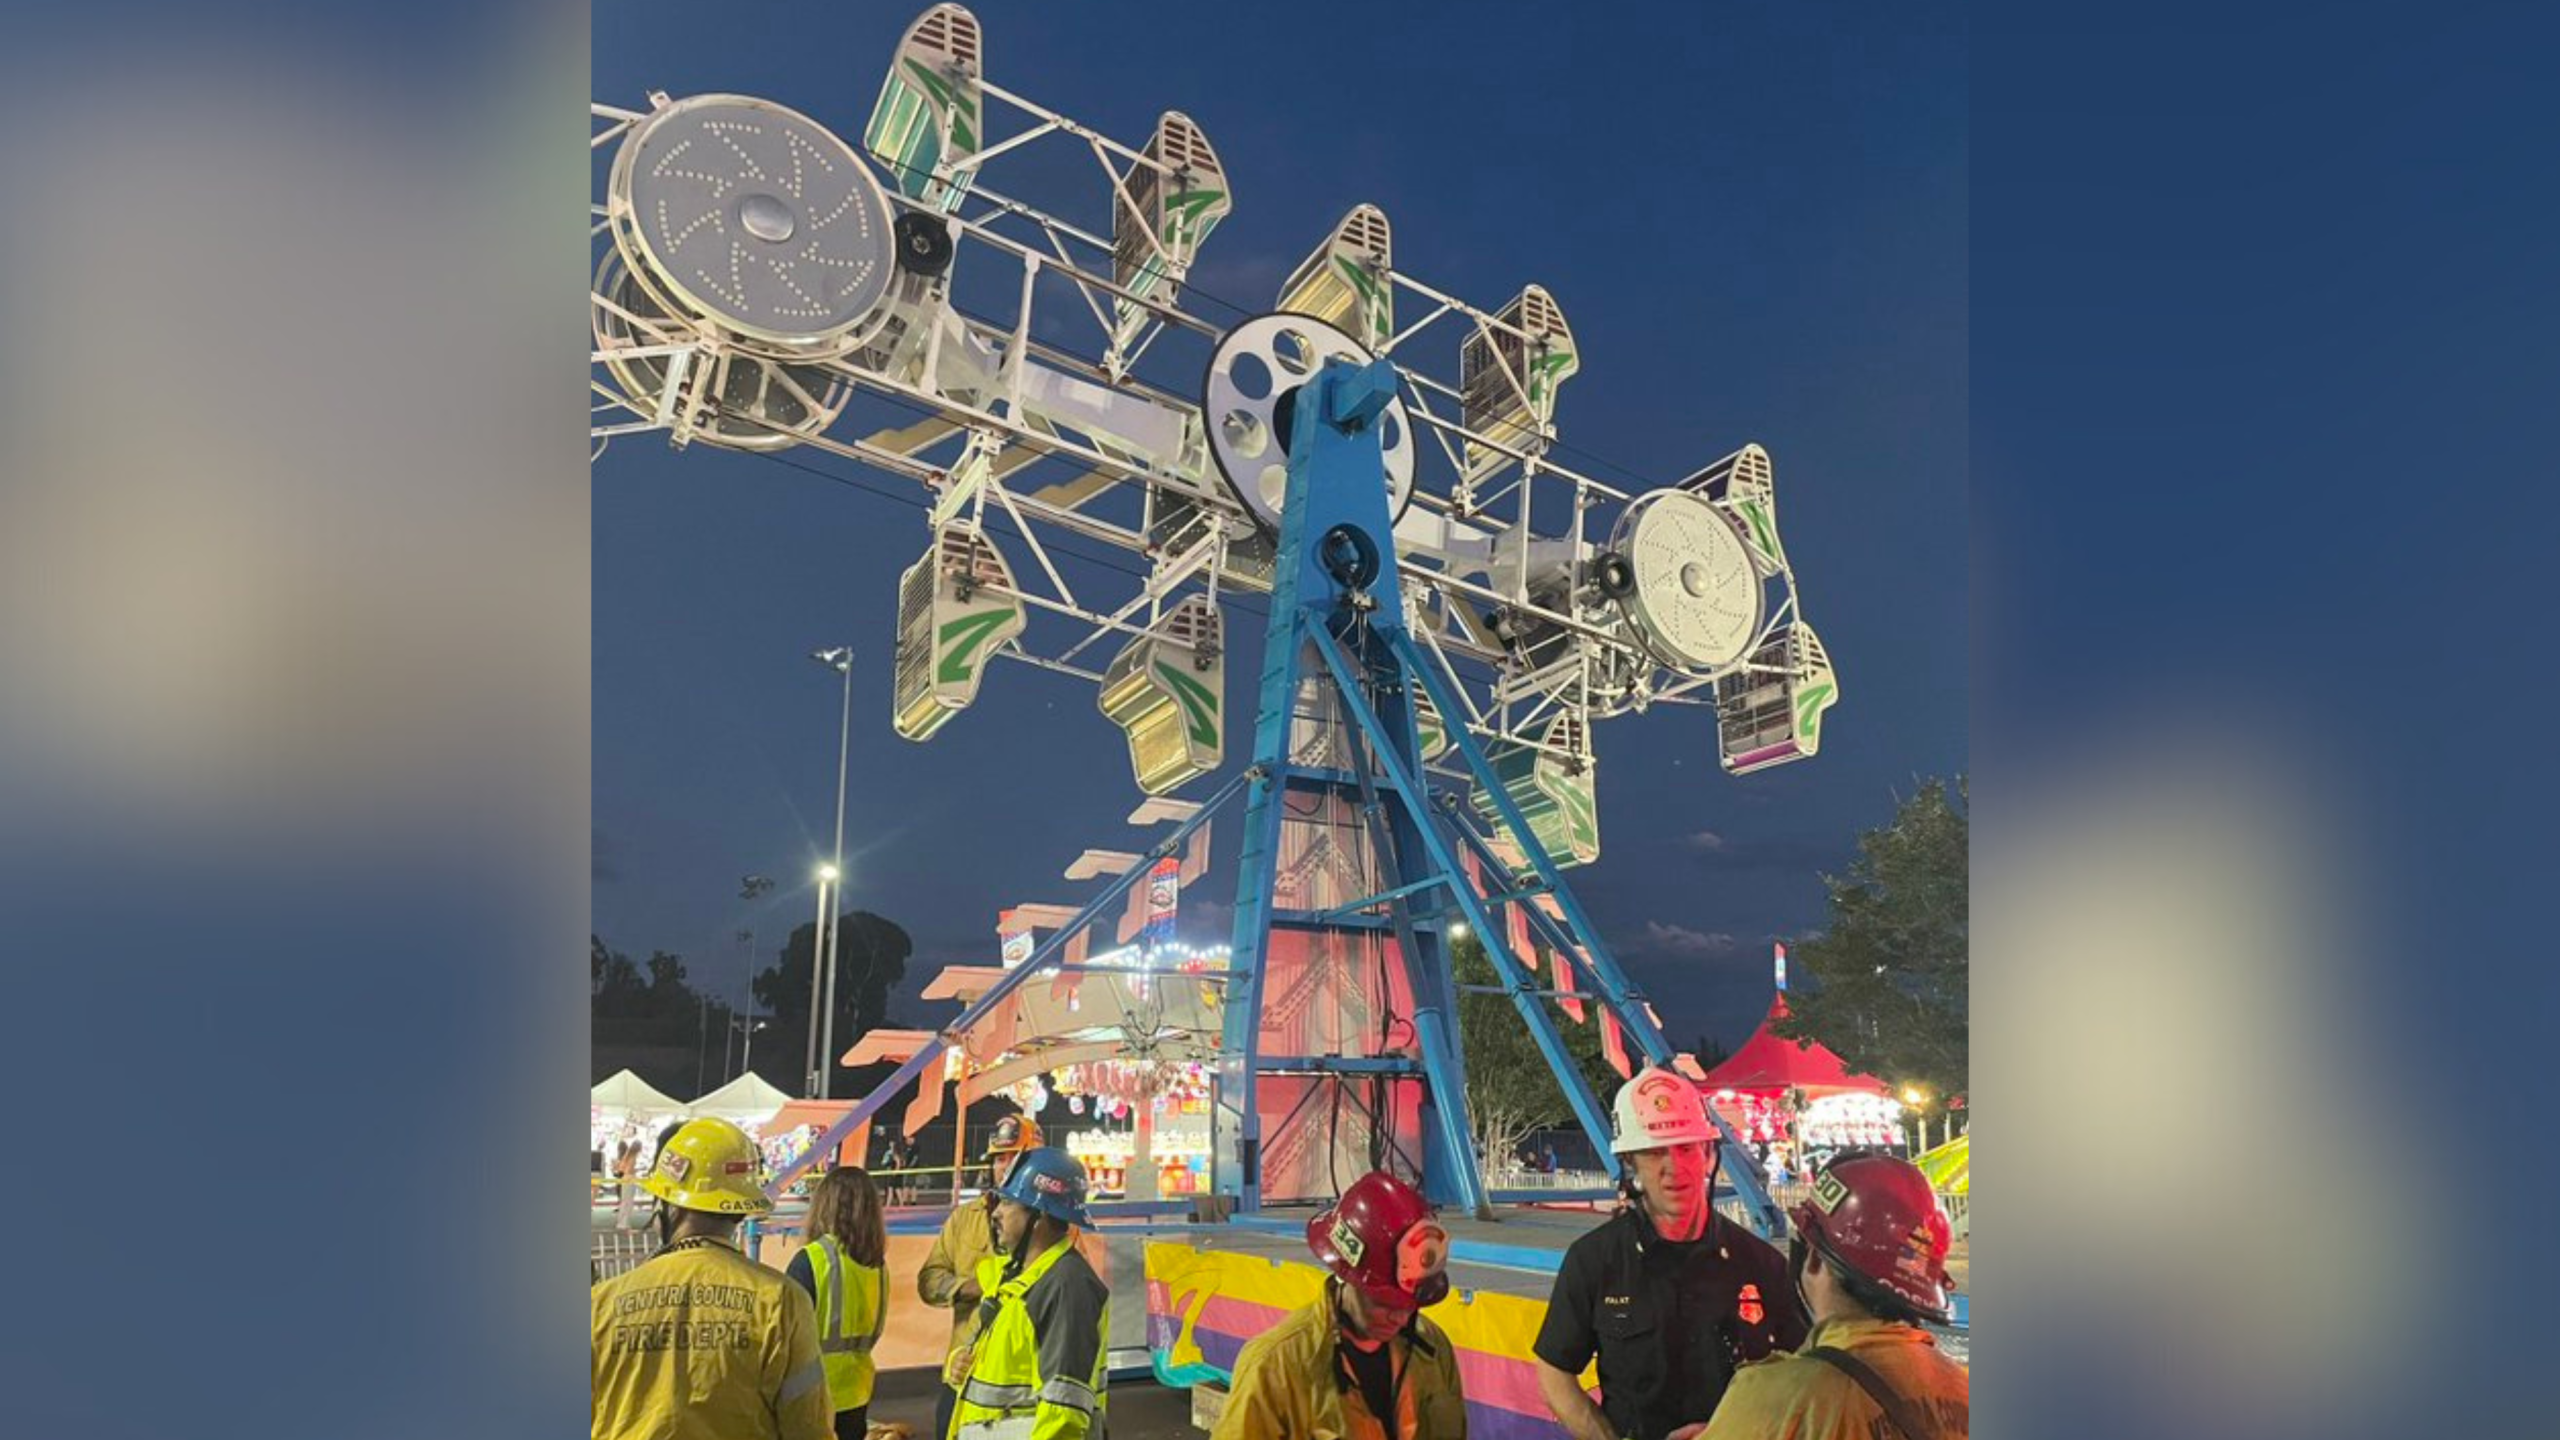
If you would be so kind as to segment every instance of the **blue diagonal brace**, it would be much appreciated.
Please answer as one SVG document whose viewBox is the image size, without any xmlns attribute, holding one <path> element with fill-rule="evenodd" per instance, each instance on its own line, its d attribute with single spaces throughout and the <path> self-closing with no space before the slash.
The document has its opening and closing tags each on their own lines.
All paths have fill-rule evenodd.
<svg viewBox="0 0 2560 1440">
<path fill-rule="evenodd" d="M 1606 1118 L 1553 1025 L 1538 1003 L 1520 992 L 1526 971 L 1512 954 L 1473 888 L 1461 881 L 1450 886 L 1452 897 L 1499 967 L 1515 1003 L 1594 1145 L 1605 1155 L 1609 1133 Z M 1416 827 L 1437 868 L 1454 879 L 1463 875 L 1455 853 L 1419 798 L 1426 794 L 1417 777 L 1385 742 L 1384 727 L 1365 701 L 1350 674 L 1348 663 L 1331 637 L 1316 630 L 1316 650 L 1343 688 L 1345 707 L 1370 744 L 1378 762 L 1416 820 Z M 1469 1173 L 1470 1184 L 1478 1193 L 1467 1200 L 1471 1209 L 1481 1200 L 1481 1176 Z M 1440 1108 L 1445 1123 L 1464 1112 L 1444 1102 Z M 1463 1072 L 1457 1093 L 1463 1097 Z"/>
<path fill-rule="evenodd" d="M 1637 991 L 1620 970 L 1542 843 L 1537 839 L 1505 787 L 1500 784 L 1476 740 L 1462 720 L 1449 726 L 1450 739 L 1558 905 L 1581 944 L 1553 934 L 1552 918 L 1531 904 L 1527 918 L 1547 934 L 1605 997 L 1625 1033 L 1635 1036 L 1649 1063 L 1670 1069 L 1676 1056 Z M 1770 1239 L 1786 1234 L 1784 1218 L 1769 1193 L 1754 1156 L 1710 1104 L 1706 1111 L 1723 1138 L 1719 1167 L 1753 1221 L 1752 1228 Z M 1385 636 L 1408 673 L 1418 679 L 1443 715 L 1464 717 L 1467 713 L 1440 675 L 1428 665 L 1417 646 L 1400 630 L 1388 630 Z M 1473 840 L 1472 832 L 1453 815 L 1449 823 Z M 1483 859 L 1495 859 L 1486 848 Z"/>
</svg>

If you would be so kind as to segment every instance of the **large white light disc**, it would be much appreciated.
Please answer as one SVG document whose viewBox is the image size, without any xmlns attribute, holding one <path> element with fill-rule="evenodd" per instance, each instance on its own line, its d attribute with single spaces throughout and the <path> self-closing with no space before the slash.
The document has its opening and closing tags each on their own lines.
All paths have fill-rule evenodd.
<svg viewBox="0 0 2560 1440">
<path fill-rule="evenodd" d="M 621 145 L 608 186 L 617 243 L 634 269 L 679 306 L 746 338 L 805 354 L 850 348 L 865 321 L 874 318 L 895 277 L 888 202 L 877 180 L 844 142 L 809 117 L 767 101 L 733 95 L 705 95 L 674 102 L 636 123 Z"/>
<path fill-rule="evenodd" d="M 1632 567 L 1634 585 L 1623 605 L 1640 636 L 1665 664 L 1681 669 L 1710 669 L 1735 663 L 1743 657 L 1761 628 L 1766 600 L 1748 548 L 1724 514 L 1700 495 L 1671 489 L 1640 497 L 1619 522 L 1616 547 Z"/>
<path fill-rule="evenodd" d="M 720 379 L 716 404 L 697 437 L 750 452 L 789 448 L 830 427 L 849 399 L 853 388 L 843 376 L 819 364 L 796 364 L 744 353 L 731 353 Z M 644 417 L 657 411 L 672 363 L 667 356 L 623 353 L 664 343 L 664 336 L 648 325 L 633 322 L 605 303 L 593 303 L 593 331 L 605 365 Z M 617 250 L 607 250 L 593 292 L 648 323 L 669 318 L 657 299 L 624 268 Z"/>
<path fill-rule="evenodd" d="M 1210 360 L 1203 387 L 1203 418 L 1213 459 L 1237 500 L 1266 529 L 1277 530 L 1285 501 L 1288 457 L 1282 401 L 1314 378 L 1328 360 L 1337 358 L 1364 365 L 1376 358 L 1349 335 L 1322 321 L 1294 313 L 1259 316 L 1230 330 Z M 1411 501 L 1416 441 L 1401 397 L 1391 401 L 1378 420 L 1382 457 L 1388 482 L 1390 523 L 1400 518 Z"/>
</svg>

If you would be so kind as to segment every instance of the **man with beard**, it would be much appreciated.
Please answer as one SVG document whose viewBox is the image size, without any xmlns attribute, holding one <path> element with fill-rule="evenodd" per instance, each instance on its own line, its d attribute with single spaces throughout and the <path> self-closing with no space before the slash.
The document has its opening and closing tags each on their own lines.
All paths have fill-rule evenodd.
<svg viewBox="0 0 2560 1440">
<path fill-rule="evenodd" d="M 1022 1153 L 996 1194 L 997 1250 L 977 1263 L 979 1334 L 963 1353 L 964 1377 L 953 1414 L 954 1440 L 1077 1440 L 1104 1433 L 1108 1290 L 1076 1245 L 1078 1231 L 1092 1224 L 1085 1204 L 1088 1184 L 1084 1166 L 1062 1150 L 1044 1147 Z"/>
<path fill-rule="evenodd" d="M 956 1204 L 917 1274 L 917 1292 L 925 1304 L 952 1310 L 952 1327 L 945 1358 L 944 1386 L 938 1402 L 932 1440 L 945 1440 L 957 1391 L 966 1372 L 961 1357 L 978 1332 L 977 1313 L 982 1297 L 976 1275 L 978 1262 L 995 1252 L 995 1217 L 998 1190 L 1022 1154 L 1044 1143 L 1038 1124 L 1026 1115 L 1008 1115 L 999 1121 L 983 1153 L 990 1169 L 987 1190 L 979 1196 Z"/>
</svg>

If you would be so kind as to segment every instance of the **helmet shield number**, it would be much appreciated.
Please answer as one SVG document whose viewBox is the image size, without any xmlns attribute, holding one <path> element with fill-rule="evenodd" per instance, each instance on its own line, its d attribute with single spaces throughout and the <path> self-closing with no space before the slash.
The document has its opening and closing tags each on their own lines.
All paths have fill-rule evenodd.
<svg viewBox="0 0 2560 1440">
<path fill-rule="evenodd" d="M 1333 1247 L 1350 1266 L 1357 1267 L 1362 1263 L 1366 1243 L 1357 1229 L 1346 1217 L 1336 1219 L 1328 1237 Z"/>
</svg>

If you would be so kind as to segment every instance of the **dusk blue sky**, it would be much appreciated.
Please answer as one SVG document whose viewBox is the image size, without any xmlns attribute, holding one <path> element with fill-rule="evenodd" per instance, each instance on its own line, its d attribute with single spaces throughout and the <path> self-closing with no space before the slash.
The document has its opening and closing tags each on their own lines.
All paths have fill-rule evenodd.
<svg viewBox="0 0 2560 1440">
<path fill-rule="evenodd" d="M 1402 6 L 1363 16 L 1354 36 L 1283 7 L 1220 7 L 1214 24 L 1141 6 L 980 4 L 991 80 L 1135 145 L 1164 108 L 1187 112 L 1219 148 L 1238 199 L 1192 276 L 1197 289 L 1251 311 L 1268 308 L 1279 280 L 1353 203 L 1376 202 L 1395 224 L 1399 268 L 1489 307 L 1535 280 L 1563 304 L 1586 358 L 1558 409 L 1567 462 L 1620 482 L 1669 483 L 1749 439 L 1773 452 L 1785 545 L 1843 685 L 1818 759 L 1735 781 L 1719 769 L 1710 712 L 1665 707 L 1599 729 L 1602 860 L 1570 878 L 1683 1049 L 1703 1030 L 1737 1044 L 1768 1004 L 1770 941 L 1822 923 L 1822 880 L 1920 779 L 1966 768 L 1967 82 L 1960 11 L 1942 4 L 1866 9 L 1853 18 L 1673 5 L 1612 7 L 1612 25 L 1555 25 L 1552 7 Z M 594 925 L 607 943 L 638 956 L 664 948 L 734 995 L 744 964 L 733 933 L 753 919 L 765 954 L 814 911 L 809 878 L 833 822 L 838 681 L 804 654 L 839 641 L 855 646 L 848 901 L 899 922 L 918 942 L 905 996 L 945 963 L 990 960 L 999 906 L 1088 895 L 1060 873 L 1083 848 L 1142 848 L 1124 745 L 1083 682 L 1015 664 L 994 668 L 977 703 L 926 746 L 900 741 L 887 723 L 894 583 L 926 542 L 918 486 L 826 454 L 792 451 L 788 463 L 640 437 L 620 439 L 594 468 Z M 789 105 L 857 139 L 898 35 L 923 5 L 764 9 L 620 4 L 595 27 L 594 97 L 638 108 L 648 93 L 743 92 Z M 1053 176 L 1008 169 L 1007 193 L 1033 189 L 1090 229 L 1108 226 L 1098 172 L 1071 151 L 1052 151 Z M 1246 708 L 1261 605 L 1230 612 L 1229 704 Z M 1225 901 L 1233 846 L 1188 900 Z M 735 898 L 748 871 L 782 882 L 758 907 Z M 1223 908 L 1184 927 L 1223 941 Z M 1231 767 L 1249 746 L 1241 715 L 1228 738 Z M 918 1021 L 942 1010 L 904 997 L 892 1008 Z"/>
</svg>

